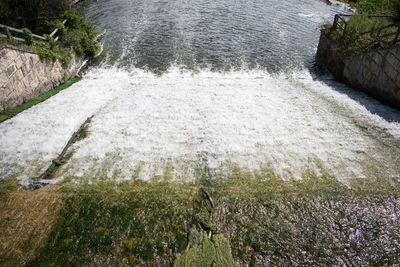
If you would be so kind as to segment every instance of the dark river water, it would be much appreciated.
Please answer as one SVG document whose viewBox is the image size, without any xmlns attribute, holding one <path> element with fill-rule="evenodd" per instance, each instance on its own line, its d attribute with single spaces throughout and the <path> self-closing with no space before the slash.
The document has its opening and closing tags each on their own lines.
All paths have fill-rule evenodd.
<svg viewBox="0 0 400 267">
<path fill-rule="evenodd" d="M 97 17 L 101 29 L 106 28 L 108 32 L 103 39 L 105 51 L 99 62 L 108 65 L 114 65 L 125 68 L 135 67 L 161 73 L 174 65 L 192 70 L 207 69 L 214 71 L 222 71 L 246 69 L 260 69 L 273 72 L 297 68 L 309 67 L 314 64 L 315 50 L 319 36 L 319 30 L 322 23 L 331 20 L 335 13 L 346 12 L 342 7 L 335 5 L 328 5 L 323 0 L 291 0 L 287 1 L 275 0 L 199 0 L 168 1 L 150 0 L 105 0 L 103 1 L 91 1 L 86 9 L 87 15 Z"/>
</svg>

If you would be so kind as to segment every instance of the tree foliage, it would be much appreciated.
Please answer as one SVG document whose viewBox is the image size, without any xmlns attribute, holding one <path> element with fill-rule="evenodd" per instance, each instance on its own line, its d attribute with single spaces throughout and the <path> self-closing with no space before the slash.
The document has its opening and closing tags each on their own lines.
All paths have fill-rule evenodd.
<svg viewBox="0 0 400 267">
<path fill-rule="evenodd" d="M 40 31 L 48 29 L 43 29 L 45 25 L 45 21 L 49 19 L 58 17 L 62 13 L 69 8 L 70 0 L 0 0 L 0 23 L 20 28 L 28 28 L 36 33 L 43 33 Z"/>
<path fill-rule="evenodd" d="M 348 1 L 352 6 L 356 8 L 358 13 L 367 14 L 389 14 L 394 15 L 398 18 L 400 18 L 400 0 L 348 0 Z"/>
</svg>

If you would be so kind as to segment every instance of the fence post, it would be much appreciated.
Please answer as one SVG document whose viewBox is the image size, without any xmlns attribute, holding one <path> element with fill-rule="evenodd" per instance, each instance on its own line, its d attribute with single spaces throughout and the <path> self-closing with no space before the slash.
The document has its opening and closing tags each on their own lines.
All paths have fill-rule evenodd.
<svg viewBox="0 0 400 267">
<path fill-rule="evenodd" d="M 338 21 L 339 16 L 338 15 L 337 13 L 334 18 L 333 29 L 334 31 L 336 29 Z"/>
<path fill-rule="evenodd" d="M 342 38 L 345 36 L 348 24 L 345 20 L 346 19 L 342 18 L 344 24 L 345 24 L 342 35 Z"/>
</svg>

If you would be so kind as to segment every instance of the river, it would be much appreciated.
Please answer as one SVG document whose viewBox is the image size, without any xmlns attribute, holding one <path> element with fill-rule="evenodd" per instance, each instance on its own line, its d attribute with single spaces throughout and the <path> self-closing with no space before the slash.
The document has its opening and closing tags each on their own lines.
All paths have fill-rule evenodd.
<svg viewBox="0 0 400 267">
<path fill-rule="evenodd" d="M 321 0 L 253 0 L 196 0 L 167 1 L 157 0 L 99 0 L 86 2 L 84 9 L 87 17 L 94 17 L 98 22 L 98 28 L 108 30 L 101 40 L 105 51 L 82 72 L 83 79 L 50 99 L 27 110 L 0 125 L 0 178 L 15 176 L 24 184 L 41 173 L 61 151 L 74 131 L 89 117 L 93 115 L 88 137 L 74 145 L 74 155 L 62 168 L 55 181 L 68 177 L 128 179 L 135 177 L 145 179 L 169 173 L 176 179 L 192 179 L 200 166 L 217 173 L 236 166 L 253 172 L 266 166 L 285 178 L 300 178 L 310 171 L 318 175 L 330 174 L 342 181 L 352 178 L 400 177 L 400 112 L 338 82 L 316 65 L 315 58 L 321 24 L 332 20 L 335 13 L 347 12 L 342 6 L 330 5 Z"/>
</svg>

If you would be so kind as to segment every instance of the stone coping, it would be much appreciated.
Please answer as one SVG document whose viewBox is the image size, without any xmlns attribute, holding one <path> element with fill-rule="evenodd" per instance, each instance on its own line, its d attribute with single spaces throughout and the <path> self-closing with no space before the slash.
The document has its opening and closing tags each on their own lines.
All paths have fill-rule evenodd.
<svg viewBox="0 0 400 267">
<path fill-rule="evenodd" d="M 5 48 L 11 49 L 19 51 L 33 54 L 37 54 L 38 53 L 34 51 L 34 50 L 26 48 L 16 46 L 7 44 L 0 44 L 0 51 Z"/>
</svg>

